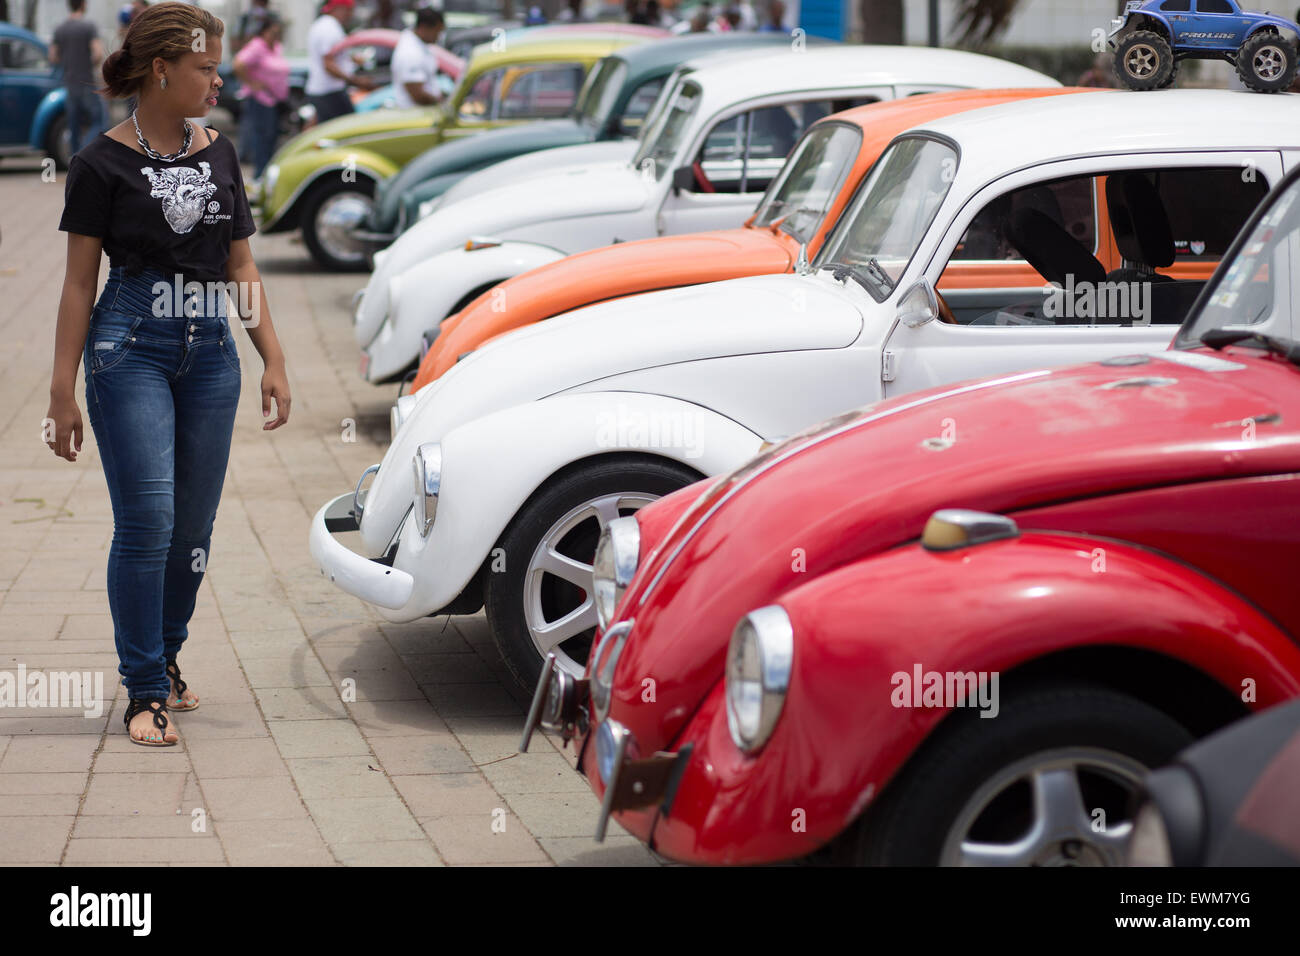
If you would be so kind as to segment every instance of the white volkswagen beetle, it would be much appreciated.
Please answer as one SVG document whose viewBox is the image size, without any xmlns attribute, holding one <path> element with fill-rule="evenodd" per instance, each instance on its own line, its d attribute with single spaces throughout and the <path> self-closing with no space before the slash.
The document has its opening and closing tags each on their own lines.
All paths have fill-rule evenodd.
<svg viewBox="0 0 1300 956">
<path fill-rule="evenodd" d="M 761 447 L 848 408 L 960 380 L 1165 348 L 1198 291 L 1258 201 L 1300 158 L 1300 100 L 1215 91 L 1181 90 L 1138 94 L 1094 92 L 1008 104 L 959 114 L 904 133 L 883 153 L 810 268 L 801 273 L 755 277 L 643 295 L 596 305 L 513 332 L 483 347 L 420 392 L 366 492 L 348 493 L 323 506 L 314 518 L 309 545 L 324 574 L 395 622 L 437 613 L 471 613 L 483 605 L 509 667 L 528 686 L 548 653 L 579 675 L 598 617 L 613 610 L 592 587 L 592 562 L 598 535 L 615 518 L 694 480 L 738 467 Z M 944 289 L 944 270 L 952 260 L 996 262 L 1002 275 L 1019 255 L 1028 280 L 1022 288 Z M 961 422 L 935 421 L 934 451 L 960 439 Z M 614 567 L 636 566 L 637 541 L 614 540 Z"/>
<path fill-rule="evenodd" d="M 421 335 L 499 281 L 573 253 L 621 241 L 739 226 L 752 210 L 804 130 L 817 119 L 849 106 L 943 89 L 971 87 L 1032 87 L 1060 85 L 1048 77 L 1020 66 L 971 53 L 923 48 L 853 46 L 808 48 L 730 58 L 705 64 L 681 78 L 653 122 L 646 124 L 638 150 L 629 163 L 566 167 L 442 204 L 400 236 L 375 264 L 375 271 L 359 299 L 354 316 L 363 377 L 372 382 L 390 381 L 418 363 Z"/>
</svg>

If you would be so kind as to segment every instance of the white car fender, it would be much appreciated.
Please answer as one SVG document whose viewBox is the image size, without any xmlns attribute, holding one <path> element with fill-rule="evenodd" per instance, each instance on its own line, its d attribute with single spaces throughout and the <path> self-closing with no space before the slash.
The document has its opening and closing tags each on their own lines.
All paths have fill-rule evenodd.
<svg viewBox="0 0 1300 956">
<path fill-rule="evenodd" d="M 451 430 L 441 442 L 443 467 L 435 519 L 427 539 L 419 536 L 412 514 L 403 524 L 393 568 L 412 576 L 415 584 L 407 605 L 399 609 L 375 608 L 392 621 L 409 621 L 435 612 L 455 599 L 469 583 L 523 505 L 551 476 L 574 462 L 598 456 L 640 452 L 678 461 L 708 477 L 735 468 L 758 452 L 762 438 L 728 418 L 702 406 L 663 396 L 629 392 L 561 394 L 498 411 Z"/>
<path fill-rule="evenodd" d="M 482 287 L 563 258 L 562 251 L 537 243 L 510 241 L 471 250 L 463 246 L 436 254 L 389 280 L 390 314 L 366 348 L 370 358 L 366 376 L 368 381 L 379 381 L 399 372 L 419 354 L 421 335 L 429 330 L 438 328 L 443 320 L 461 307 L 467 295 Z"/>
</svg>

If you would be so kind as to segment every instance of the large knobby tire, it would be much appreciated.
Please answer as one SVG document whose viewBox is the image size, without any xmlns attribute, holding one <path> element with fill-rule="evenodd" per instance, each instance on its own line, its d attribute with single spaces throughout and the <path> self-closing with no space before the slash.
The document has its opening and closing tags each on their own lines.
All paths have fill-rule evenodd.
<svg viewBox="0 0 1300 956">
<path fill-rule="evenodd" d="M 1132 89 L 1141 91 L 1161 89 L 1172 83 L 1175 70 L 1175 58 L 1169 43 L 1165 37 L 1152 31 L 1138 30 L 1126 35 L 1118 41 L 1114 63 L 1115 72 L 1122 83 Z"/>
<path fill-rule="evenodd" d="M 510 671 L 526 690 L 535 686 L 548 650 L 555 652 L 560 666 L 580 678 L 590 649 L 596 621 L 590 576 L 598 535 L 612 518 L 630 515 L 642 506 L 700 479 L 698 472 L 670 460 L 620 456 L 598 459 L 561 475 L 545 485 L 524 505 L 498 542 L 499 551 L 488 561 L 485 588 L 486 615 L 499 649 Z"/>
<path fill-rule="evenodd" d="M 1273 32 L 1259 32 L 1248 38 L 1237 51 L 1236 66 L 1238 75 L 1247 87 L 1257 92 L 1274 93 L 1289 89 L 1297 70 L 1297 51 L 1294 45 Z"/>
<path fill-rule="evenodd" d="M 1103 686 L 1081 682 L 1050 682 L 1004 697 L 997 717 L 981 718 L 977 709 L 959 710 L 924 744 L 842 841 L 840 850 L 861 865 L 1121 865 L 1131 823 L 1127 817 L 1132 795 L 1145 771 L 1162 765 L 1193 740 L 1191 733 L 1171 717 L 1141 700 Z"/>
<path fill-rule="evenodd" d="M 373 204 L 374 182 L 365 176 L 357 175 L 355 181 L 344 182 L 340 171 L 332 171 L 304 199 L 299 219 L 304 242 L 313 258 L 323 269 L 338 272 L 368 271 L 370 267 L 370 249 L 366 243 L 348 238 L 348 229 L 353 225 L 365 225 Z"/>
</svg>

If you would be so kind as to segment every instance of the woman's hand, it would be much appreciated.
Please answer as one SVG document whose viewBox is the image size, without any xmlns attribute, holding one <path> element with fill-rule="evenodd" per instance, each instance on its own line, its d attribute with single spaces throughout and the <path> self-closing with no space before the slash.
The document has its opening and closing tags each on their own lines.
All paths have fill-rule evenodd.
<svg viewBox="0 0 1300 956">
<path fill-rule="evenodd" d="M 291 399 L 286 370 L 283 363 L 275 363 L 267 366 L 261 379 L 262 408 L 264 419 L 272 414 L 272 399 L 274 399 L 277 416 L 274 421 L 264 422 L 262 430 L 273 430 L 288 422 Z"/>
<path fill-rule="evenodd" d="M 74 461 L 82 446 L 83 434 L 83 424 L 82 417 L 74 395 L 52 395 L 44 426 L 43 435 L 46 439 L 46 443 L 56 455 L 70 461 Z"/>
</svg>

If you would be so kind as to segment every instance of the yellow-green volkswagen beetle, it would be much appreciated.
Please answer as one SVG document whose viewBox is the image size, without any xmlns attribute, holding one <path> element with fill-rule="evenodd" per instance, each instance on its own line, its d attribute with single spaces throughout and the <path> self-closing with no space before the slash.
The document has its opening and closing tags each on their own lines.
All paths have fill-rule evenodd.
<svg viewBox="0 0 1300 956">
<path fill-rule="evenodd" d="M 579 28 L 508 31 L 491 43 L 477 47 L 449 102 L 439 106 L 349 114 L 315 126 L 284 144 L 269 163 L 257 191 L 262 232 L 277 232 L 300 228 L 308 251 L 321 266 L 336 271 L 363 270 L 367 265 L 367 247 L 352 237 L 351 228 L 367 219 L 376 182 L 392 175 L 417 155 L 440 143 L 506 125 L 564 115 L 571 109 L 588 70 L 599 59 L 623 47 L 653 39 L 655 31 L 606 30 L 594 23 L 589 30 Z"/>
</svg>

